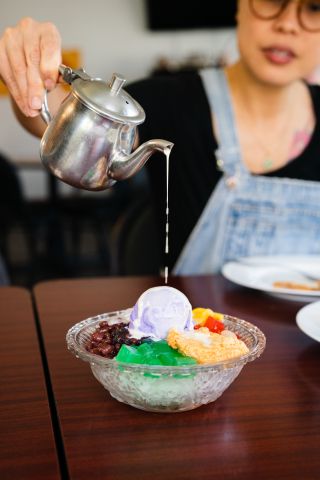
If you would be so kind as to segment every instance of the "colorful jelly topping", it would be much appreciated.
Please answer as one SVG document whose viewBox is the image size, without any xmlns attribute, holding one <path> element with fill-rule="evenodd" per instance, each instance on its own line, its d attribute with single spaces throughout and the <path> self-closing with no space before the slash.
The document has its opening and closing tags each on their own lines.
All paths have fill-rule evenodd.
<svg viewBox="0 0 320 480">
<path fill-rule="evenodd" d="M 86 348 L 89 352 L 109 358 L 115 358 L 118 362 L 148 365 L 177 366 L 199 364 L 210 364 L 233 358 L 247 353 L 248 349 L 244 342 L 234 333 L 225 328 L 223 314 L 215 312 L 208 308 L 196 308 L 192 310 L 189 301 L 182 292 L 171 287 L 165 286 L 150 288 L 140 296 L 131 313 L 129 324 L 121 323 L 109 325 L 106 321 L 102 321 L 87 343 Z"/>
<path fill-rule="evenodd" d="M 144 342 L 139 347 L 123 345 L 115 359 L 120 362 L 150 365 L 176 366 L 191 365 L 197 363 L 195 359 L 183 355 L 178 351 L 170 347 L 166 341 L 163 340 L 159 341 Z"/>
</svg>

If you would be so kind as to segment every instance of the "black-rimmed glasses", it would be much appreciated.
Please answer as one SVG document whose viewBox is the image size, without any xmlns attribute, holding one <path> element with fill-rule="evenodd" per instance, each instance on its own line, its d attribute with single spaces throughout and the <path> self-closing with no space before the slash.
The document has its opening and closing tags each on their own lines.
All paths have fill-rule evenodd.
<svg viewBox="0 0 320 480">
<path fill-rule="evenodd" d="M 311 32 L 320 32 L 320 0 L 298 0 L 297 11 L 298 20 L 301 27 L 305 30 Z M 276 18 L 281 15 L 288 5 L 291 0 L 249 0 L 250 9 L 257 18 L 264 20 L 271 20 Z"/>
</svg>

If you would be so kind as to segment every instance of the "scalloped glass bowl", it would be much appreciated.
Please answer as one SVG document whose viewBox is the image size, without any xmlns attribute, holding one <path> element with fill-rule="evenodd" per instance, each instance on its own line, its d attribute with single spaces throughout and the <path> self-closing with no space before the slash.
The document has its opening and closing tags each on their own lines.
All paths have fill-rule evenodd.
<svg viewBox="0 0 320 480">
<path fill-rule="evenodd" d="M 209 365 L 173 366 L 157 366 L 123 363 L 118 362 L 114 359 L 108 359 L 88 352 L 85 347 L 89 339 L 101 321 L 106 321 L 110 324 L 121 322 L 128 323 L 131 309 L 107 313 L 92 317 L 76 324 L 69 329 L 66 338 L 68 349 L 77 357 L 89 363 L 94 376 L 110 393 L 117 400 L 143 410 L 158 412 L 176 412 L 190 410 L 214 401 L 224 392 L 239 374 L 246 363 L 254 360 L 261 355 L 265 347 L 266 340 L 264 334 L 252 324 L 243 320 L 230 316 L 224 315 L 224 322 L 227 329 L 236 333 L 247 345 L 249 352 L 237 358 Z"/>
</svg>

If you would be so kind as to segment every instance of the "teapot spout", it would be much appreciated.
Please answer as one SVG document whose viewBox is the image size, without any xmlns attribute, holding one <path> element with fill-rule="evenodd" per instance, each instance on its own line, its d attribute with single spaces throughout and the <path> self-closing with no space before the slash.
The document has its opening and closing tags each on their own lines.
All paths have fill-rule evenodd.
<svg viewBox="0 0 320 480">
<path fill-rule="evenodd" d="M 140 170 L 149 158 L 155 151 L 159 151 L 168 156 L 174 144 L 171 142 L 161 139 L 153 139 L 155 140 L 150 140 L 140 145 L 135 151 L 128 155 L 119 156 L 111 161 L 107 174 L 108 177 L 117 180 L 124 180 L 132 176 Z"/>
</svg>

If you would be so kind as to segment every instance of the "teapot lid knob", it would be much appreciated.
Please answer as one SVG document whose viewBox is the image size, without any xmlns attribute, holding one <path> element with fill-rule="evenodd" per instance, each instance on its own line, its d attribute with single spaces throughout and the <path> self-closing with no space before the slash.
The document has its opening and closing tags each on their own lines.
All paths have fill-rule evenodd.
<svg viewBox="0 0 320 480">
<path fill-rule="evenodd" d="M 106 118 L 132 125 L 137 125 L 141 123 L 145 120 L 145 113 L 141 106 L 122 88 L 126 80 L 123 76 L 117 73 L 113 73 L 111 81 L 106 82 L 98 78 L 92 78 L 83 71 L 77 70 L 77 76 L 72 83 L 72 94 L 90 109 Z"/>
<path fill-rule="evenodd" d="M 117 96 L 120 91 L 126 80 L 121 74 L 115 73 L 114 73 L 111 80 L 110 85 L 109 85 L 111 90 L 110 93 Z"/>
</svg>

